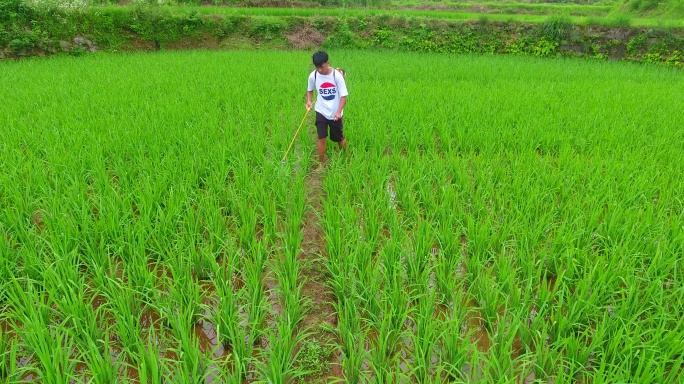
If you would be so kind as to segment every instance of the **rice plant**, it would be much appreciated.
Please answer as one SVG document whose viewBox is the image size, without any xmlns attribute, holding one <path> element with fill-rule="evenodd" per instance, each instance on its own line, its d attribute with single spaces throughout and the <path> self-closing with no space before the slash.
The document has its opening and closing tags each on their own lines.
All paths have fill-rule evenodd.
<svg viewBox="0 0 684 384">
<path fill-rule="evenodd" d="M 279 163 L 304 112 L 304 78 L 312 68 L 308 52 L 210 51 L 120 55 L 106 54 L 0 63 L 0 125 L 4 126 L 0 162 L 0 381 L 175 381 L 308 381 L 307 370 L 301 369 L 299 347 L 318 336 L 302 319 L 317 309 L 303 285 L 314 264 L 301 261 L 313 228 L 327 282 L 333 297 L 332 349 L 339 358 L 323 380 L 352 382 L 541 381 L 568 382 L 679 382 L 682 370 L 683 305 L 684 205 L 682 201 L 682 76 L 671 69 L 621 63 L 505 57 L 430 55 L 399 52 L 335 51 L 333 57 L 346 68 L 351 101 L 345 111 L 346 153 L 328 148 L 329 163 L 315 176 L 315 135 L 311 116 L 284 164 Z M 208 349 L 199 343 L 195 330 L 200 321 L 217 331 Z"/>
</svg>

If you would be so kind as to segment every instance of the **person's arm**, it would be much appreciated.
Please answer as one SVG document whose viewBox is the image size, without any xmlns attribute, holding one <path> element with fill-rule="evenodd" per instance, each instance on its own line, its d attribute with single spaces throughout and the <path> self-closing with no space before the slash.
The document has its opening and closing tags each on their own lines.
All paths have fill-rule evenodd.
<svg viewBox="0 0 684 384">
<path fill-rule="evenodd" d="M 336 121 L 339 120 L 341 118 L 341 114 L 343 110 L 347 100 L 347 96 L 344 96 L 340 98 L 340 100 L 339 107 L 334 116 L 334 119 L 332 119 Z"/>
<path fill-rule="evenodd" d="M 342 112 L 346 104 L 348 93 L 347 87 L 346 86 L 346 82 L 343 75 L 341 78 L 338 78 L 338 83 L 337 85 L 339 89 L 340 95 L 340 101 L 338 109 L 335 114 L 333 120 L 339 120 L 342 116 Z"/>
<path fill-rule="evenodd" d="M 307 98 L 306 109 L 311 109 L 312 105 L 312 103 L 313 91 L 307 91 L 307 95 L 306 96 Z"/>
</svg>

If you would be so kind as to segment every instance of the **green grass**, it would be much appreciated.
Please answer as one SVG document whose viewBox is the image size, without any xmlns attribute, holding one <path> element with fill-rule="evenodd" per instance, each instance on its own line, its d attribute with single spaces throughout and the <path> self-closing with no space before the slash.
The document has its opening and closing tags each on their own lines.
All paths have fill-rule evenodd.
<svg viewBox="0 0 684 384">
<path fill-rule="evenodd" d="M 681 20 L 684 16 L 684 1 L 680 0 L 667 0 L 663 1 L 645 0 L 627 0 L 621 8 L 620 6 L 616 12 L 622 12 L 645 17 L 661 19 L 670 19 Z"/>
<path fill-rule="evenodd" d="M 486 19 L 490 21 L 509 22 L 542 23 L 547 21 L 555 15 L 561 15 L 574 24 L 587 24 L 612 27 L 659 27 L 684 28 L 684 21 L 680 18 L 669 18 L 665 19 L 658 17 L 647 18 L 620 12 L 599 12 L 586 14 L 565 9 L 559 6 L 554 12 L 532 13 L 485 13 L 458 11 L 391 9 L 326 8 L 263 8 L 192 6 L 169 6 L 173 13 L 183 14 L 196 13 L 203 15 L 238 16 L 255 16 L 278 17 L 289 16 L 310 17 L 314 16 L 335 17 L 355 17 L 376 16 L 424 18 L 426 21 L 435 19 L 466 22 Z M 121 9 L 116 6 L 108 6 L 102 8 L 109 10 Z"/>
<path fill-rule="evenodd" d="M 615 5 L 607 5 L 559 3 L 544 3 L 508 2 L 440 2 L 430 3 L 429 2 L 394 2 L 392 6 L 386 8 L 399 9 L 425 9 L 431 7 L 435 10 L 442 10 L 461 11 L 476 10 L 481 13 L 522 14 L 565 14 L 577 16 L 602 16 L 608 14 L 611 10 L 615 9 Z"/>
<path fill-rule="evenodd" d="M 225 382 L 293 380 L 313 370 L 332 347 L 347 379 L 421 382 L 519 380 L 533 375 L 538 380 L 561 382 L 674 382 L 681 381 L 684 296 L 684 228 L 682 130 L 684 77 L 674 69 L 623 63 L 505 57 L 428 55 L 390 52 L 332 51 L 331 64 L 345 68 L 350 95 L 345 117 L 346 155 L 329 148 L 330 163 L 320 176 L 324 199 L 319 213 L 325 262 L 338 319 L 336 345 L 315 347 L 302 321 L 309 298 L 301 291 L 305 266 L 298 261 L 305 227 L 306 195 L 313 192 L 305 178 L 316 164 L 312 117 L 308 119 L 284 165 L 279 163 L 304 113 L 305 79 L 311 69 L 309 52 L 203 52 L 114 55 L 107 54 L 0 62 L 0 125 L 5 127 L 0 149 L 0 359 L 0 380 L 13 382 L 30 374 L 51 382 L 85 381 L 90 377 L 147 377 L 151 381 L 191 382 L 191 377 L 222 376 Z M 226 354 L 202 347 L 195 328 L 209 322 Z M 268 288 L 264 276 L 275 278 L 275 288 Z"/>
</svg>

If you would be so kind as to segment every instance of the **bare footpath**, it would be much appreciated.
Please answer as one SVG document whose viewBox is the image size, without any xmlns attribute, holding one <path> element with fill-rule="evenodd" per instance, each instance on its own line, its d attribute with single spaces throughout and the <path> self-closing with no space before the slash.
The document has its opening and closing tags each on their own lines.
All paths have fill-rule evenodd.
<svg viewBox="0 0 684 384">
<path fill-rule="evenodd" d="M 317 170 L 311 169 L 305 179 L 306 207 L 303 219 L 303 232 L 302 249 L 299 255 L 299 260 L 302 268 L 301 275 L 304 282 L 302 292 L 302 296 L 311 302 L 302 324 L 303 328 L 311 333 L 301 346 L 298 361 L 301 367 L 314 371 L 309 375 L 305 376 L 302 381 L 308 383 L 327 383 L 343 377 L 339 363 L 331 346 L 337 343 L 336 335 L 330 330 L 337 327 L 338 318 L 333 304 L 336 300 L 327 283 L 331 277 L 326 266 L 327 255 L 325 234 L 318 215 L 323 212 L 323 204 L 325 197 L 323 186 L 325 170 Z M 318 167 L 317 153 L 314 146 L 312 157 L 312 168 Z M 309 135 L 314 142 L 317 137 L 315 130 L 309 129 Z"/>
</svg>

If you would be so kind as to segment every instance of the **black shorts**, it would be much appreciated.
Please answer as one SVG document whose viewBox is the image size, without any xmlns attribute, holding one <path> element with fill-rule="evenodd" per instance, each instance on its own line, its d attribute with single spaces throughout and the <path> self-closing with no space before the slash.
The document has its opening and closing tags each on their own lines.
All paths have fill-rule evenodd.
<svg viewBox="0 0 684 384">
<path fill-rule="evenodd" d="M 324 139 L 328 137 L 328 126 L 330 130 L 330 139 L 334 142 L 340 142 L 344 139 L 343 132 L 343 122 L 342 118 L 336 121 L 326 119 L 323 115 L 316 111 L 316 119 L 315 124 L 317 128 L 318 135 L 318 139 Z"/>
</svg>

